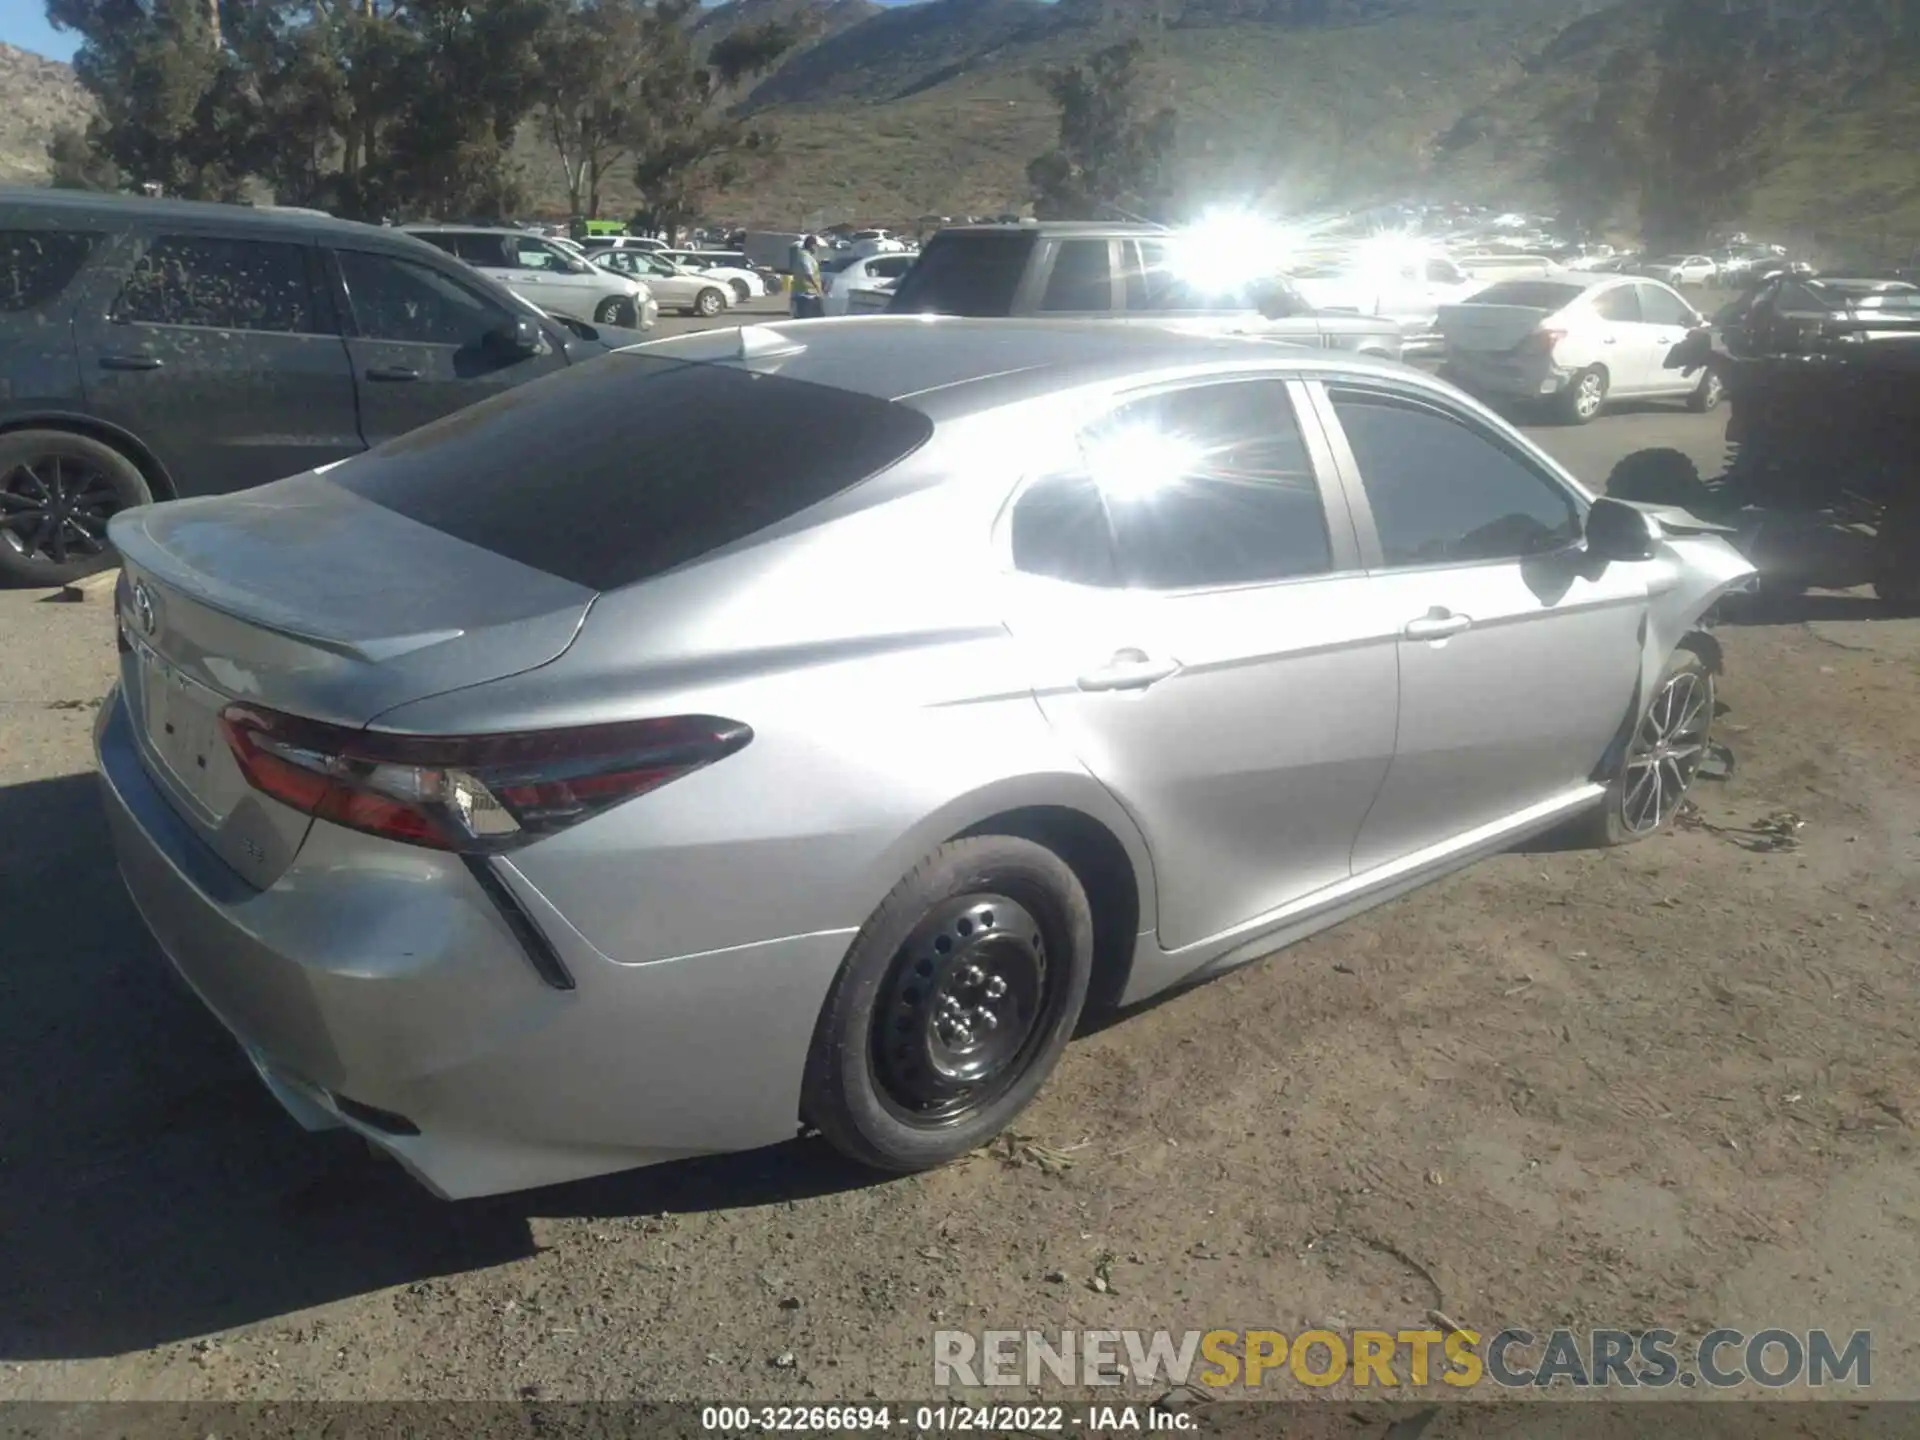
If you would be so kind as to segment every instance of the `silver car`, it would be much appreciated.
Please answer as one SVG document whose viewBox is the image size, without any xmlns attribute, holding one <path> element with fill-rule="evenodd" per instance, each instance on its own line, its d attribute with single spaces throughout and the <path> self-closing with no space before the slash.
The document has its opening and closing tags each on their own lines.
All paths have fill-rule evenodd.
<svg viewBox="0 0 1920 1440">
<path fill-rule="evenodd" d="M 724 280 L 682 266 L 651 252 L 634 249 L 609 249 L 594 253 L 592 263 L 606 272 L 634 279 L 647 285 L 661 306 L 675 308 L 685 313 L 711 318 L 720 314 L 732 302 L 733 292 Z"/>
<path fill-rule="evenodd" d="M 598 268 L 564 243 L 517 229 L 423 224 L 403 227 L 408 233 L 463 260 L 544 311 L 607 325 L 638 329 L 650 329 L 658 318 L 659 302 L 644 281 Z"/>
<path fill-rule="evenodd" d="M 1038 1091 L 1086 1009 L 1129 1003 L 1253 958 L 1564 821 L 1610 843 L 1654 833 L 1673 816 L 1707 744 L 1719 652 L 1702 621 L 1751 568 L 1687 516 L 1596 499 L 1495 415 L 1429 376 L 1364 357 L 1094 323 L 883 318 L 751 325 L 638 346 L 517 389 L 346 462 L 234 496 L 153 505 L 116 516 L 121 682 L 100 713 L 96 745 L 121 873 L 160 945 L 303 1125 L 356 1130 L 443 1196 L 471 1196 L 788 1139 L 807 1126 L 868 1166 L 905 1172 L 951 1160 L 1001 1131 Z"/>
</svg>

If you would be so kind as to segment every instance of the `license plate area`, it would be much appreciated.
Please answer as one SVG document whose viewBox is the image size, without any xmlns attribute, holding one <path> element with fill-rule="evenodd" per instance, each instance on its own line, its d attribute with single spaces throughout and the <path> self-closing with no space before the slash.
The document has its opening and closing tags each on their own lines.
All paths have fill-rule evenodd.
<svg viewBox="0 0 1920 1440">
<path fill-rule="evenodd" d="M 180 672 L 144 646 L 139 651 L 142 706 L 148 751 L 164 770 L 176 789 L 209 819 L 217 819 L 224 744 L 217 725 L 222 699 L 217 693 Z"/>
</svg>

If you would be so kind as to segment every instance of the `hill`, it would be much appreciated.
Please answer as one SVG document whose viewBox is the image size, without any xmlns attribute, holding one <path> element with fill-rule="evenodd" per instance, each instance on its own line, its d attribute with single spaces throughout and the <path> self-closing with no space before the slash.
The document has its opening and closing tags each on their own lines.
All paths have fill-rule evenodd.
<svg viewBox="0 0 1920 1440">
<path fill-rule="evenodd" d="M 51 172 L 45 148 L 55 129 L 64 124 L 84 125 L 91 109 L 90 99 L 75 77 L 70 66 L 0 42 L 0 94 L 7 98 L 0 110 L 0 183 L 42 183 Z"/>
<path fill-rule="evenodd" d="M 1130 35 L 1146 42 L 1148 84 L 1179 113 L 1182 170 L 1191 200 L 1259 204 L 1291 213 L 1416 194 L 1522 205 L 1545 200 L 1549 138 L 1559 117 L 1590 102 L 1607 59 L 1623 50 L 1656 51 L 1648 0 L 939 0 L 884 9 L 865 0 L 732 0 L 701 12 L 696 30 L 713 41 L 740 27 L 775 20 L 799 25 L 807 39 L 746 95 L 743 105 L 780 136 L 775 158 L 712 203 L 718 218 L 775 228 L 864 220 L 899 224 L 927 214 L 998 213 L 1022 205 L 1027 162 L 1053 142 L 1056 118 L 1040 84 L 1043 71 Z M 1789 236 L 1842 231 L 1901 258 L 1920 241 L 1920 165 L 1906 139 L 1920 132 L 1920 67 L 1894 62 L 1867 79 L 1791 108 L 1785 147 L 1753 198 L 1752 223 Z M 68 67 L 0 44 L 0 85 L 11 101 L 0 120 L 0 178 L 44 178 L 44 143 L 57 123 L 84 120 L 88 103 Z M 516 150 L 527 180 L 551 207 L 561 204 L 556 161 L 529 126 Z M 607 213 L 620 214 L 635 197 L 617 183 L 607 188 Z"/>
</svg>

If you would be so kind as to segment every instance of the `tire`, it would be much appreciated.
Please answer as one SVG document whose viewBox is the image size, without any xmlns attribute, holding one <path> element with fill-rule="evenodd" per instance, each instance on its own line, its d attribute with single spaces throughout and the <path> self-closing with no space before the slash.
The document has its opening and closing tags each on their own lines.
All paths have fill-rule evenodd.
<svg viewBox="0 0 1920 1440">
<path fill-rule="evenodd" d="M 1675 651 L 1654 687 L 1650 702 L 1640 710 L 1616 773 L 1610 779 L 1604 801 L 1583 821 L 1581 839 L 1595 847 L 1619 846 L 1640 841 L 1668 827 L 1690 789 L 1699 764 L 1708 752 L 1715 706 L 1714 678 L 1705 660 L 1693 650 L 1683 648 Z M 1649 776 L 1657 776 L 1658 796 L 1648 794 Z M 1651 759 L 1664 747 L 1668 755 Z"/>
<path fill-rule="evenodd" d="M 703 289 L 697 294 L 693 307 L 694 313 L 703 318 L 712 318 L 720 314 L 727 306 L 726 296 L 717 288 L 708 287 Z"/>
<path fill-rule="evenodd" d="M 1088 897 L 1072 869 L 1056 853 L 1023 838 L 987 835 L 952 841 L 933 853 L 895 887 L 856 936 L 818 1018 L 803 1083 L 802 1116 L 838 1151 L 864 1166 L 904 1174 L 936 1167 L 977 1149 L 1003 1130 L 1037 1093 L 1071 1037 L 1086 999 L 1092 969 L 1093 923 Z M 970 1089 L 954 1089 L 953 1073 L 992 1062 Z"/>
<path fill-rule="evenodd" d="M 729 283 L 734 295 L 735 303 L 744 303 L 753 297 L 750 285 L 745 280 L 733 279 Z"/>
<path fill-rule="evenodd" d="M 97 439 L 64 430 L 32 429 L 0 434 L 0 584 L 31 587 L 64 585 L 109 567 L 115 561 L 106 536 L 106 520 L 119 511 L 152 502 L 153 495 L 142 473 L 125 455 Z M 57 489 L 61 522 L 49 528 L 46 503 Z"/>
<path fill-rule="evenodd" d="M 611 297 L 598 303 L 593 311 L 593 319 L 596 324 L 634 329 L 638 317 L 632 300 L 616 297 Z"/>
<path fill-rule="evenodd" d="M 1698 385 L 1687 400 L 1687 408 L 1694 413 L 1701 414 L 1709 413 L 1720 406 L 1726 398 L 1724 382 L 1714 367 L 1708 366 Z"/>
<path fill-rule="evenodd" d="M 1902 611 L 1920 611 L 1920 496 L 1901 505 L 1888 507 L 1882 516 L 1876 545 L 1873 583 L 1876 593 L 1883 602 Z"/>
<path fill-rule="evenodd" d="M 1608 378 L 1604 369 L 1595 365 L 1577 374 L 1562 393 L 1554 399 L 1555 413 L 1562 423 L 1570 425 L 1585 425 L 1596 419 L 1605 407 L 1608 390 Z"/>
</svg>

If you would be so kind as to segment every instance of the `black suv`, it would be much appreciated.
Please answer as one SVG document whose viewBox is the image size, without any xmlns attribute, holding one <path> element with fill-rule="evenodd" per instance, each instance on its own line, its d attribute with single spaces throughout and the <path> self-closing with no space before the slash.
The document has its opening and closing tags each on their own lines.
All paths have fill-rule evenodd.
<svg viewBox="0 0 1920 1440">
<path fill-rule="evenodd" d="M 116 510 L 161 499 L 233 491 L 341 459 L 510 387 L 644 336 L 549 317 L 435 248 L 397 232 L 302 212 L 53 191 L 0 190 L 0 584 L 61 584 L 107 565 L 106 520 Z"/>
</svg>

